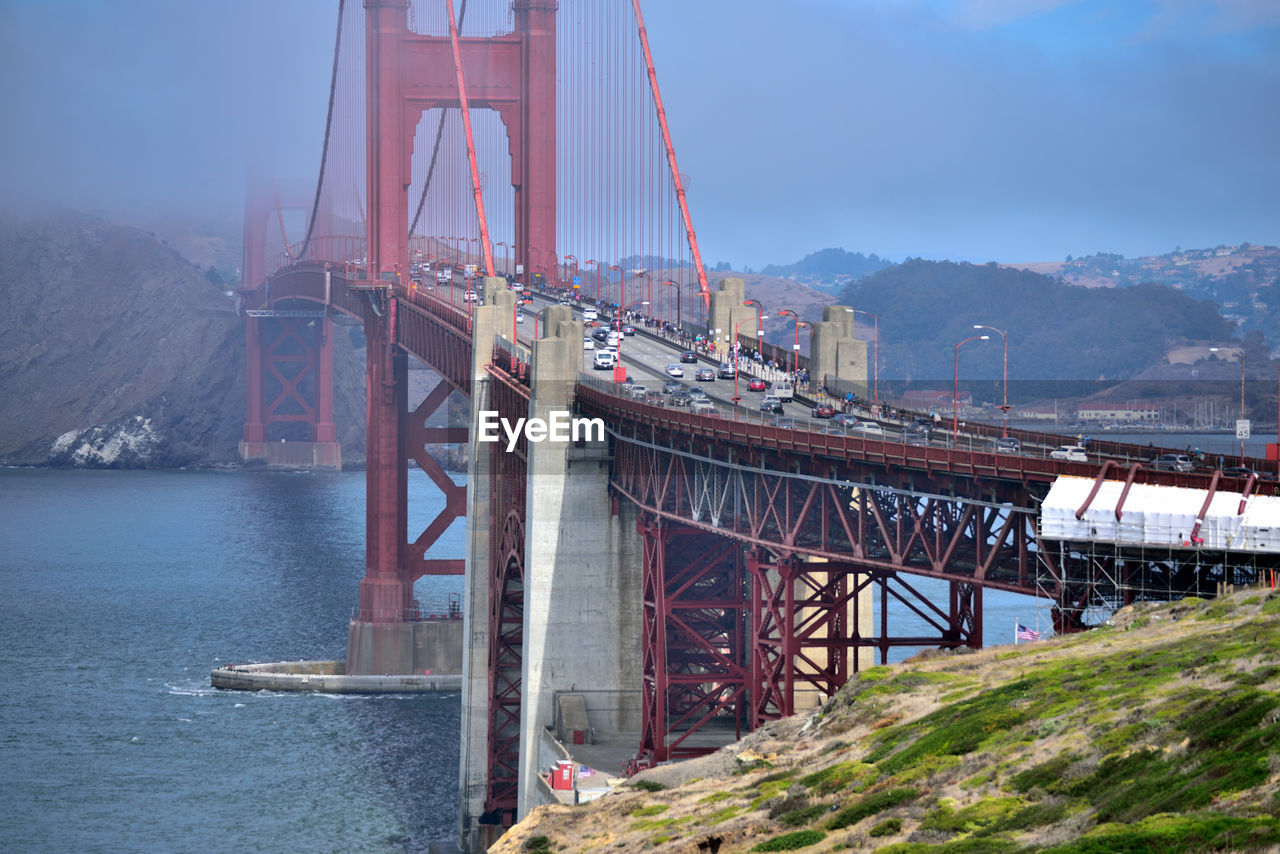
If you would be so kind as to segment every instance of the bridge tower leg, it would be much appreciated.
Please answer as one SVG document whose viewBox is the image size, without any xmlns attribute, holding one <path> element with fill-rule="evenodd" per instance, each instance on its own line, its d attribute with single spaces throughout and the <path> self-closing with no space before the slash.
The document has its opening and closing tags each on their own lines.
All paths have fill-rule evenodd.
<svg viewBox="0 0 1280 854">
<path fill-rule="evenodd" d="M 341 468 L 341 451 L 333 418 L 333 321 L 317 312 L 315 317 L 290 317 L 285 311 L 273 317 L 268 309 L 266 316 L 246 316 L 246 420 L 238 455 L 242 462 L 259 462 L 271 467 Z M 286 442 L 272 442 L 271 424 L 303 423 L 307 425 L 305 438 L 295 435 Z"/>
</svg>

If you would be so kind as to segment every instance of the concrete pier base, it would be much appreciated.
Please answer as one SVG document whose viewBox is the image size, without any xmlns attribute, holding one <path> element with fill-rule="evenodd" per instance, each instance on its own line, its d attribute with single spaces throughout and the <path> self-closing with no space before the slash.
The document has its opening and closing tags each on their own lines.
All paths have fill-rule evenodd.
<svg viewBox="0 0 1280 854">
<path fill-rule="evenodd" d="M 462 674 L 462 620 L 434 620 L 382 623 L 353 620 L 349 625 L 347 672 L 353 675 L 391 675 Z"/>
<path fill-rule="evenodd" d="M 247 464 L 258 464 L 275 469 L 323 469 L 342 470 L 341 446 L 337 441 L 319 442 L 302 441 L 286 442 L 258 442 L 240 441 L 238 448 L 240 462 Z"/>
<path fill-rule="evenodd" d="M 369 694 L 437 692 L 459 691 L 461 686 L 461 676 L 444 674 L 398 675 L 390 676 L 350 675 L 345 672 L 346 661 L 305 661 L 234 665 L 218 668 L 211 672 L 211 685 L 216 688 L 231 690 Z"/>
</svg>

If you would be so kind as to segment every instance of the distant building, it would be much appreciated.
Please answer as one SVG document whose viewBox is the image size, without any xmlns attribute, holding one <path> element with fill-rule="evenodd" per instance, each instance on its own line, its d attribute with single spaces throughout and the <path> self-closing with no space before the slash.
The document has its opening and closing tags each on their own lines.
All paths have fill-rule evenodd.
<svg viewBox="0 0 1280 854">
<path fill-rule="evenodd" d="M 1160 406 L 1156 404 L 1131 403 L 1125 404 L 1112 404 L 1096 403 L 1079 405 L 1077 412 L 1078 420 L 1085 421 L 1114 422 L 1118 423 L 1159 421 L 1160 417 Z"/>
<path fill-rule="evenodd" d="M 1059 409 L 1055 406 L 1026 406 L 1013 411 L 1014 418 L 1033 420 L 1056 420 L 1059 416 Z"/>
</svg>

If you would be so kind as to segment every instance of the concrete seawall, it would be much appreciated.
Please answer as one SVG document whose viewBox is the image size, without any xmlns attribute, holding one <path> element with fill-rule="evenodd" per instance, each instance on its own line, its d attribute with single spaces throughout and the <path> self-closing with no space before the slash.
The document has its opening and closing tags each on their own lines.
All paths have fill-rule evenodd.
<svg viewBox="0 0 1280 854">
<path fill-rule="evenodd" d="M 460 691 L 462 678 L 459 674 L 381 675 L 349 675 L 345 674 L 346 662 L 340 661 L 305 661 L 231 665 L 211 670 L 211 683 L 214 688 L 247 691 L 278 691 L 363 694 L 393 693 L 443 692 Z"/>
</svg>

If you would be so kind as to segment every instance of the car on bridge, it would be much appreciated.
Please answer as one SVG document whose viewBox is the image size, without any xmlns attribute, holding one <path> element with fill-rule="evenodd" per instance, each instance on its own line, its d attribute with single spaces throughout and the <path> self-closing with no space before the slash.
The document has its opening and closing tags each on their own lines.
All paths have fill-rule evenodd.
<svg viewBox="0 0 1280 854">
<path fill-rule="evenodd" d="M 904 444 L 919 446 L 925 446 L 929 444 L 930 432 L 929 426 L 915 421 L 904 426 L 902 432 L 902 440 Z"/>
<path fill-rule="evenodd" d="M 772 413 L 781 414 L 785 411 L 781 400 L 775 396 L 769 395 L 761 399 L 760 410 L 763 413 Z"/>
<path fill-rule="evenodd" d="M 609 331 L 607 328 L 601 327 L 591 333 L 593 339 L 600 342 L 607 342 L 609 335 Z"/>
<path fill-rule="evenodd" d="M 696 414 L 703 415 L 718 416 L 719 414 L 713 402 L 708 399 L 704 398 L 695 400 L 690 404 L 690 411 Z"/>
<path fill-rule="evenodd" d="M 644 397 L 644 402 L 650 405 L 660 407 L 665 407 L 666 403 L 666 399 L 662 392 L 655 390 L 649 390 Z"/>
<path fill-rule="evenodd" d="M 636 333 L 635 327 L 629 324 L 624 324 L 621 328 L 622 334 L 626 336 L 634 336 Z"/>
<path fill-rule="evenodd" d="M 597 320 L 598 314 L 597 309 L 588 307 L 583 310 L 583 322 L 591 322 Z"/>
<path fill-rule="evenodd" d="M 811 413 L 811 417 L 816 418 L 832 418 L 836 413 L 835 407 L 826 401 L 817 403 Z"/>
<path fill-rule="evenodd" d="M 678 363 L 671 363 L 666 366 L 665 371 L 666 374 L 671 377 L 684 377 L 684 372 L 683 367 Z"/>
<path fill-rule="evenodd" d="M 748 384 L 748 390 L 754 392 L 762 392 L 766 390 L 768 385 L 766 381 L 758 377 L 753 377 Z"/>
<path fill-rule="evenodd" d="M 1183 454 L 1169 453 L 1158 456 L 1152 463 L 1152 467 L 1157 470 L 1164 470 L 1184 473 L 1193 472 L 1194 464 L 1190 456 Z"/>
<path fill-rule="evenodd" d="M 711 382 L 715 381 L 715 372 L 710 368 L 704 367 L 698 369 L 695 374 L 695 380 L 701 382 Z"/>
<path fill-rule="evenodd" d="M 593 360 L 593 369 L 599 370 L 610 369 L 616 366 L 617 362 L 617 356 L 615 352 L 607 350 L 600 350 L 595 352 Z"/>
<path fill-rule="evenodd" d="M 681 390 L 685 390 L 686 386 L 680 380 L 672 379 L 665 382 L 663 388 L 663 392 L 666 394 L 673 394 Z"/>
<path fill-rule="evenodd" d="M 770 420 L 770 427 L 788 429 L 795 429 L 796 425 L 794 419 L 787 417 L 780 417 Z"/>
<path fill-rule="evenodd" d="M 680 359 L 682 363 L 696 364 L 698 361 L 698 356 L 696 352 L 687 350 L 687 351 L 682 352 Z"/>
<path fill-rule="evenodd" d="M 688 389 L 690 395 L 695 399 L 708 399 L 708 396 L 702 388 L 695 386 Z"/>
<path fill-rule="evenodd" d="M 860 421 L 855 425 L 851 425 L 847 428 L 851 434 L 857 434 L 868 437 L 884 437 L 885 433 L 884 429 L 879 423 L 870 421 Z"/>
<path fill-rule="evenodd" d="M 1063 445 L 1050 452 L 1049 457 L 1053 459 L 1076 462 L 1088 462 L 1087 454 L 1084 448 L 1078 445 Z"/>
<path fill-rule="evenodd" d="M 590 337 L 584 337 L 583 342 L 583 347 L 584 351 L 591 350 L 595 350 L 595 344 L 594 340 Z"/>
<path fill-rule="evenodd" d="M 722 362 L 719 367 L 719 377 L 725 379 L 733 379 L 736 374 L 736 367 L 730 362 Z"/>
<path fill-rule="evenodd" d="M 988 449 L 994 453 L 1011 454 L 1020 454 L 1022 450 L 1022 446 L 1020 440 L 1014 437 L 999 437 L 988 442 Z"/>
<path fill-rule="evenodd" d="M 679 407 L 689 407 L 692 403 L 694 398 L 686 388 L 672 393 L 670 401 L 672 406 Z"/>
</svg>

